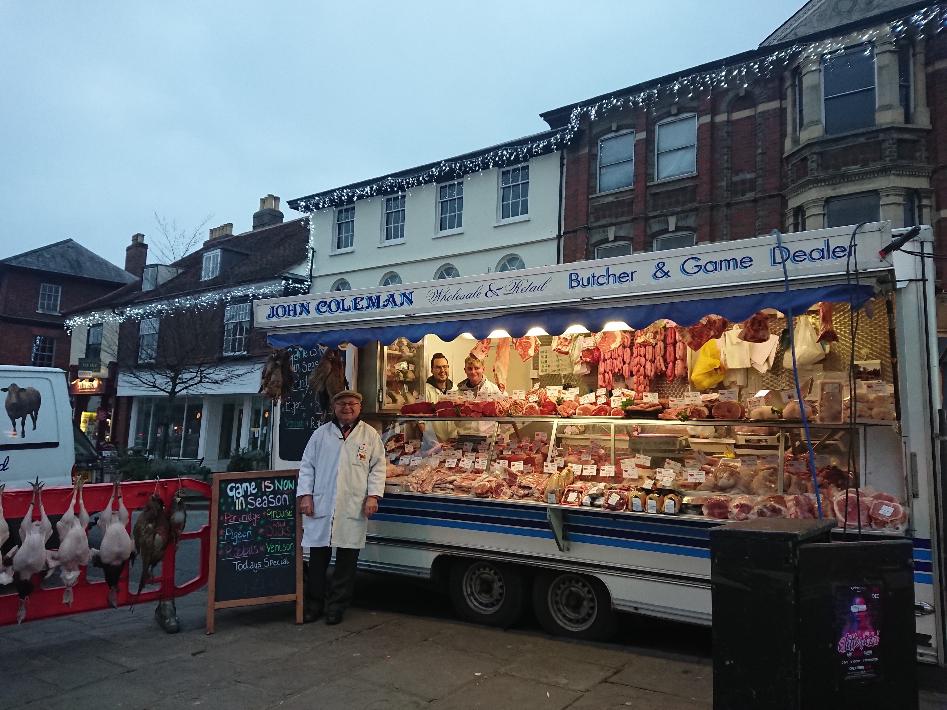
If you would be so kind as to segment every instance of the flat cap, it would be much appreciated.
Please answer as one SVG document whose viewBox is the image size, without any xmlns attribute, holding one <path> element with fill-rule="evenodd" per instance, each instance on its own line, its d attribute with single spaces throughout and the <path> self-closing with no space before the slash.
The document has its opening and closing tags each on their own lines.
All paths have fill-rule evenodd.
<svg viewBox="0 0 947 710">
<path fill-rule="evenodd" d="M 344 390 L 339 392 L 333 396 L 332 401 L 334 403 L 340 399 L 348 397 L 357 399 L 360 403 L 363 399 L 362 394 L 356 391 L 352 390 Z"/>
</svg>

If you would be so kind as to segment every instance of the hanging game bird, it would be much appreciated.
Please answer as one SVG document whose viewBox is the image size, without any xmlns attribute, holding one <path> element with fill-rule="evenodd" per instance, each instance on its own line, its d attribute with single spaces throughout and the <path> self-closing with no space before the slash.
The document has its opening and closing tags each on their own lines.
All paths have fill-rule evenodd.
<svg viewBox="0 0 947 710">
<path fill-rule="evenodd" d="M 170 526 L 171 542 L 176 545 L 186 526 L 187 517 L 186 502 L 184 495 L 184 489 L 180 488 L 174 493 L 168 515 Z"/>
<path fill-rule="evenodd" d="M 347 385 L 344 365 L 340 351 L 334 347 L 326 350 L 318 365 L 309 376 L 308 381 L 310 390 L 317 399 L 319 403 L 321 411 L 326 414 L 330 413 L 330 404 L 334 395 L 346 389 Z"/>
<path fill-rule="evenodd" d="M 140 594 L 146 583 L 151 579 L 154 569 L 162 560 L 171 537 L 171 528 L 170 523 L 163 500 L 157 495 L 153 494 L 137 518 L 133 530 L 134 545 L 142 565 L 141 574 L 136 595 Z"/>
<path fill-rule="evenodd" d="M 294 377 L 288 350 L 280 349 L 271 353 L 266 360 L 261 378 L 260 393 L 274 401 L 280 401 L 290 393 L 294 381 Z"/>
<path fill-rule="evenodd" d="M 41 496 L 42 483 L 37 478 L 36 482 L 31 484 L 33 491 L 33 497 L 20 526 L 20 545 L 12 553 L 13 559 L 14 581 L 19 598 L 19 605 L 17 615 L 17 623 L 21 623 L 26 615 L 27 601 L 34 588 L 33 576 L 49 568 L 49 554 L 45 546 L 52 534 L 52 526 L 45 512 Z M 33 521 L 34 506 L 39 508 L 40 520 Z"/>
<path fill-rule="evenodd" d="M 112 494 L 105 509 L 100 513 L 98 524 L 104 531 L 99 550 L 93 550 L 93 561 L 104 570 L 106 581 L 109 587 L 108 600 L 111 607 L 117 607 L 119 581 L 125 565 L 134 552 L 134 545 L 127 529 L 129 514 L 124 504 L 120 487 L 120 482 L 115 480 Z M 118 500 L 118 509 L 113 511 L 113 504 Z"/>
</svg>

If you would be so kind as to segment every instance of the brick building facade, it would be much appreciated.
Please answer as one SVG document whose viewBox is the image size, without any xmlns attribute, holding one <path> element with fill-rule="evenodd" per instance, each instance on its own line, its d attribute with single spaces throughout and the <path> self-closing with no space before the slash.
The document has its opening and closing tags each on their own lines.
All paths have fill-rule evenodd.
<svg viewBox="0 0 947 710">
<path fill-rule="evenodd" d="M 64 328 L 64 314 L 86 302 L 102 297 L 134 280 L 133 276 L 98 256 L 70 238 L 59 242 L 4 259 L 0 263 L 0 325 L 4 333 L 0 341 L 0 364 L 52 366 L 68 369 L 70 356 L 70 339 Z"/>
<path fill-rule="evenodd" d="M 542 114 L 552 129 L 566 126 L 575 111 L 614 98 L 648 96 L 648 100 L 620 110 L 582 112 L 577 137 L 564 152 L 562 255 L 564 262 L 756 236 L 773 230 L 794 231 L 884 219 L 896 227 L 933 223 L 939 240 L 947 238 L 946 211 L 935 207 L 947 204 L 947 182 L 943 174 L 947 136 L 947 39 L 908 22 L 919 3 L 855 1 L 840 9 L 838 3 L 812 0 L 762 43 L 758 49 Z M 729 72 L 730 80 L 701 87 L 699 82 L 716 71 Z M 777 56 L 774 71 L 741 73 L 741 67 L 758 67 Z"/>
</svg>

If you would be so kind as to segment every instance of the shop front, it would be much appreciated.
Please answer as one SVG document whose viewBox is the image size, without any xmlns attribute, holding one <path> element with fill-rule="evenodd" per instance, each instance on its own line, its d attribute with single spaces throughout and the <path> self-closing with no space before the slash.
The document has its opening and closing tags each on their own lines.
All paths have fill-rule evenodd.
<svg viewBox="0 0 947 710">
<path fill-rule="evenodd" d="M 118 395 L 131 399 L 130 425 L 127 446 L 155 457 L 201 462 L 213 471 L 225 471 L 232 456 L 241 452 L 258 452 L 268 459 L 271 443 L 271 403 L 257 394 L 262 367 L 258 362 L 249 365 L 233 366 L 233 372 L 215 377 L 221 384 L 194 387 L 172 399 L 126 374 L 119 376 Z"/>
<path fill-rule="evenodd" d="M 929 228 L 904 252 L 885 253 L 893 234 L 884 223 L 764 237 L 604 260 L 386 288 L 255 302 L 255 325 L 269 330 L 270 345 L 318 354 L 340 348 L 366 401 L 362 417 L 380 430 L 388 452 L 388 487 L 359 563 L 369 570 L 426 576 L 447 572 L 457 612 L 485 623 L 507 623 L 521 611 L 530 587 L 535 615 L 552 632 L 579 637 L 597 636 L 609 628 L 612 608 L 707 625 L 711 617 L 709 530 L 755 517 L 836 519 L 835 539 L 911 539 L 913 546 L 919 658 L 944 663 L 943 591 L 939 559 L 943 496 L 938 484 L 937 415 L 941 408 L 931 272 Z M 464 359 L 474 354 L 499 393 L 473 387 L 428 397 L 425 386 L 434 354 L 446 355 L 454 385 L 465 378 Z M 278 464 L 297 465 L 277 426 Z"/>
<path fill-rule="evenodd" d="M 100 367 L 98 363 L 84 363 L 80 361 L 79 365 L 72 365 L 69 369 L 69 392 L 73 407 L 73 419 L 75 424 L 93 443 L 99 452 L 112 446 L 112 418 L 116 392 L 115 363 L 111 363 L 106 367 Z"/>
</svg>

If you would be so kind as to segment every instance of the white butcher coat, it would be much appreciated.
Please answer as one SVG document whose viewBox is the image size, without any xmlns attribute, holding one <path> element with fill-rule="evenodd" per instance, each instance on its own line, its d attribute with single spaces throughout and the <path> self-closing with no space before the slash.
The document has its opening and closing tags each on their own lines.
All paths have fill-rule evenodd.
<svg viewBox="0 0 947 710">
<path fill-rule="evenodd" d="M 302 457 L 298 479 L 297 496 L 313 495 L 313 516 L 302 515 L 303 532 L 302 547 L 324 547 L 363 548 L 366 540 L 367 520 L 362 509 L 366 495 L 383 496 L 386 474 L 386 458 L 384 446 L 378 432 L 365 422 L 359 421 L 345 440 L 335 422 L 328 422 L 317 429 L 310 438 Z"/>
</svg>

